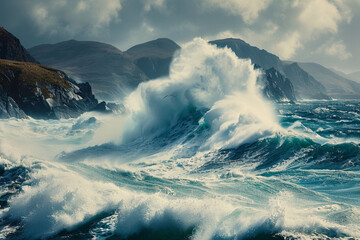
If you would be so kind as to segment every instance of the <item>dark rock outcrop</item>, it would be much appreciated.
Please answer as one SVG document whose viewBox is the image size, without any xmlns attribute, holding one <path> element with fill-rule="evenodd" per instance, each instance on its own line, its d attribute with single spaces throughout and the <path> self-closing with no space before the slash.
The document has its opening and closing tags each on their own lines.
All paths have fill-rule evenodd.
<svg viewBox="0 0 360 240">
<path fill-rule="evenodd" d="M 26 50 L 21 44 L 18 38 L 17 38 L 13 35 L 4 29 L 4 28 L 0 27 L 0 59 L 5 59 L 18 61 L 29 62 L 36 62 L 35 60 Z"/>
<path fill-rule="evenodd" d="M 269 68 L 271 69 L 266 70 L 264 79 L 265 79 L 264 95 L 268 97 L 269 99 L 274 100 L 278 102 L 286 101 L 295 102 L 296 100 L 293 85 L 289 79 L 285 77 L 279 72 L 275 69 L 273 68 Z"/>
<path fill-rule="evenodd" d="M 2 110 L 1 117 L 25 117 L 25 114 L 32 117 L 37 118 L 51 119 L 77 117 L 82 113 L 95 108 L 99 103 L 92 93 L 91 86 L 87 83 L 77 84 L 68 78 L 66 74 L 58 70 L 44 66 L 35 63 L 6 60 L 0 60 L 0 97 L 1 95 L 0 109 Z"/>
<path fill-rule="evenodd" d="M 0 90 L 0 119 L 9 118 L 13 117 L 16 118 L 27 118 L 27 115 L 23 112 L 25 111 L 21 110 L 17 104 L 11 97 L 7 96 L 6 92 L 4 92 L 1 88 Z"/>
</svg>

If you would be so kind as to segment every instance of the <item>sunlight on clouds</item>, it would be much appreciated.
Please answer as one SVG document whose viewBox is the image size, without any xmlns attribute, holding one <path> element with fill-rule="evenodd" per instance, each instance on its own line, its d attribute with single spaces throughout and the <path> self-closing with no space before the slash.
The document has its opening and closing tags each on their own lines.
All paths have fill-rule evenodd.
<svg viewBox="0 0 360 240">
<path fill-rule="evenodd" d="M 163 8 L 165 4 L 165 0 L 145 0 L 144 2 L 145 6 L 144 4 L 145 11 L 150 11 L 154 8 Z"/>
<path fill-rule="evenodd" d="M 288 59 L 292 57 L 298 49 L 302 47 L 303 46 L 301 43 L 300 38 L 300 34 L 296 31 L 284 38 L 284 40 L 275 45 L 275 49 L 278 54 L 279 54 L 280 58 L 284 59 Z"/>
<path fill-rule="evenodd" d="M 311 43 L 313 41 L 325 36 L 328 34 L 334 35 L 338 33 L 339 24 L 345 21 L 349 23 L 353 17 L 350 9 L 343 0 L 335 0 L 331 1 L 327 0 L 301 0 L 303 1 L 295 0 L 291 5 L 292 10 L 294 10 L 294 15 L 289 14 L 287 18 L 290 26 L 285 26 L 285 31 L 282 31 L 281 41 L 274 43 L 272 48 L 276 54 L 278 54 L 281 58 L 288 59 L 296 55 L 299 49 L 303 48 L 307 44 Z M 340 55 L 346 59 L 350 57 L 346 52 L 346 47 L 342 47 L 338 44 L 328 50 L 321 53 L 326 53 L 326 55 L 331 55 L 337 51 L 343 53 Z M 290 21 L 293 17 L 296 21 Z"/>
<path fill-rule="evenodd" d="M 35 10 L 34 13 L 39 20 L 45 20 L 48 14 L 47 13 L 46 9 L 42 8 L 39 8 Z"/>
<path fill-rule="evenodd" d="M 51 34 L 55 35 L 60 34 L 64 34 L 73 35 L 79 32 L 84 32 L 95 36 L 101 28 L 110 24 L 110 22 L 118 20 L 118 11 L 122 8 L 120 0 L 107 0 L 99 1 L 95 0 L 79 1 L 80 2 L 67 0 L 60 1 L 53 4 L 53 2 L 42 0 L 44 1 L 37 1 L 38 4 L 34 5 L 31 17 L 39 29 L 41 34 Z"/>
<path fill-rule="evenodd" d="M 78 4 L 77 9 L 78 11 L 82 11 L 86 9 L 87 7 L 86 3 L 84 1 L 80 1 Z"/>
<path fill-rule="evenodd" d="M 34 0 L 31 4 L 27 3 L 24 9 L 29 13 L 22 16 L 31 16 L 32 33 L 36 32 L 38 38 L 51 38 L 54 43 L 60 35 L 63 39 L 75 38 L 80 39 L 95 39 L 115 44 L 120 48 L 126 48 L 140 42 L 160 37 L 168 37 L 180 44 L 184 43 L 197 36 L 212 40 L 222 38 L 240 38 L 252 45 L 265 49 L 285 59 L 296 58 L 304 60 L 315 57 L 330 63 L 329 57 L 338 54 L 343 59 L 348 59 L 352 56 L 354 60 L 358 58 L 354 51 L 358 51 L 356 46 L 344 38 L 351 33 L 351 28 L 356 28 L 356 21 L 359 17 L 360 0 L 215 0 L 103 0 L 59 0 L 55 1 L 41 0 Z M 359 33 L 355 30 L 352 34 L 358 37 Z M 346 41 L 347 46 L 339 40 Z M 346 64 L 342 61 L 338 64 Z"/>
<path fill-rule="evenodd" d="M 346 47 L 343 41 L 338 41 L 331 44 L 331 45 L 326 47 L 324 50 L 324 51 L 327 55 L 337 57 L 343 60 L 350 59 L 348 58 L 352 57 L 352 54 L 348 52 Z"/>
<path fill-rule="evenodd" d="M 312 34 L 321 32 L 325 32 L 336 33 L 338 30 L 338 24 L 342 19 L 341 15 L 335 5 L 326 0 L 311 0 L 307 1 L 302 1 L 301 4 L 304 7 L 298 19 L 300 24 L 306 29 L 306 34 Z"/>
<path fill-rule="evenodd" d="M 205 2 L 211 6 L 216 7 L 218 7 L 228 11 L 230 13 L 234 15 L 240 15 L 246 23 L 251 23 L 257 19 L 259 15 L 260 12 L 264 10 L 269 6 L 270 2 L 270 0 L 205 0 Z"/>
</svg>

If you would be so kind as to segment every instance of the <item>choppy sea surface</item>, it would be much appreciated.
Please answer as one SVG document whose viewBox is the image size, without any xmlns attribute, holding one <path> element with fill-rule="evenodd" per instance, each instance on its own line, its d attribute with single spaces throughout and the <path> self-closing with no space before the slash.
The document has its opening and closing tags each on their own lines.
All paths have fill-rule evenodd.
<svg viewBox="0 0 360 240">
<path fill-rule="evenodd" d="M 142 84 L 125 99 L 125 112 L 110 114 L 86 113 L 76 119 L 51 120 L 9 119 L 0 121 L 0 239 L 246 239 L 360 239 L 360 101 L 306 101 L 294 103 L 273 104 L 263 99 L 256 89 L 259 76 L 248 61 L 236 59 L 230 50 L 221 50 L 197 40 L 184 48 L 173 64 L 169 79 L 161 79 Z M 207 53 L 188 66 L 193 54 L 200 56 L 198 51 Z"/>
</svg>

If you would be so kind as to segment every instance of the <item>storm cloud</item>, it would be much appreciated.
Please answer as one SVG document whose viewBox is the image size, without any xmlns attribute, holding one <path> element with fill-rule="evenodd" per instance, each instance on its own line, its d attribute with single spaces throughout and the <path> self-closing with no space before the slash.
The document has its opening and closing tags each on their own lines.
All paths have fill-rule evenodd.
<svg viewBox="0 0 360 240">
<path fill-rule="evenodd" d="M 265 49 L 278 55 L 285 60 L 312 61 L 347 72 L 360 70 L 360 30 L 360 1 L 356 0 L 199 0 L 83 0 L 78 1 L 68 0 L 58 0 L 54 1 L 42 0 L 2 0 L 0 4 L 0 24 L 18 37 L 27 48 L 44 43 L 53 43 L 69 39 L 101 41 L 112 44 L 123 50 L 135 44 L 161 37 L 168 37 L 181 44 L 191 40 L 195 37 L 200 37 L 210 40 L 228 37 L 240 38 L 251 44 Z"/>
</svg>

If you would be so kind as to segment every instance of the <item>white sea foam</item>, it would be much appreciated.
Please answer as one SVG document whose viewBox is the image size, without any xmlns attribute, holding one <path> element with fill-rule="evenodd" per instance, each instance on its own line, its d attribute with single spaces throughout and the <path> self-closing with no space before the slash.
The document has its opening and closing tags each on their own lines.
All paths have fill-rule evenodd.
<svg viewBox="0 0 360 240">
<path fill-rule="evenodd" d="M 203 118 L 211 128 L 212 136 L 205 147 L 210 148 L 229 148 L 234 147 L 247 140 L 251 140 L 260 136 L 266 135 L 278 127 L 277 121 L 271 104 L 263 99 L 258 83 L 261 76 L 260 70 L 256 70 L 249 60 L 240 59 L 229 49 L 219 49 L 203 40 L 198 38 L 184 46 L 174 60 L 170 68 L 170 77 L 141 83 L 137 89 L 126 98 L 125 105 L 129 115 L 125 125 L 122 141 L 127 141 L 142 137 L 148 138 L 159 134 L 173 126 L 183 117 L 189 114 L 192 109 L 209 109 Z"/>
<path fill-rule="evenodd" d="M 360 237 L 359 208 L 337 202 L 328 197 L 297 185 L 293 181 L 303 176 L 289 176 L 289 182 L 273 177 L 261 177 L 254 171 L 263 158 L 239 159 L 244 162 L 237 169 L 232 167 L 215 167 L 203 172 L 197 170 L 210 161 L 227 160 L 216 150 L 234 148 L 243 143 L 252 142 L 264 137 L 273 136 L 279 131 L 282 138 L 278 144 L 280 147 L 288 136 L 302 137 L 322 144 L 332 142 L 315 133 L 300 122 L 296 122 L 288 129 L 280 129 L 271 104 L 262 98 L 261 88 L 258 84 L 261 74 L 249 61 L 239 59 L 228 49 L 219 49 L 198 38 L 184 46 L 172 63 L 169 77 L 142 83 L 126 100 L 125 104 L 127 112 L 122 115 L 98 115 L 90 112 L 76 119 L 46 121 L 30 119 L 26 120 L 8 120 L 0 122 L 0 163 L 10 168 L 20 165 L 31 170 L 29 178 L 21 188 L 21 192 L 11 198 L 7 209 L 1 212 L 1 217 L 7 217 L 12 220 L 20 220 L 20 225 L 13 228 L 6 224 L 0 235 L 6 237 L 19 229 L 24 238 L 44 238 L 55 234 L 64 229 L 71 230 L 104 213 L 111 214 L 91 226 L 90 233 L 99 236 L 119 235 L 124 238 L 145 230 L 160 230 L 173 228 L 185 231 L 189 229 L 193 239 L 203 240 L 216 238 L 241 239 L 263 233 L 277 233 L 286 237 L 311 238 L 315 232 L 319 236 L 347 236 Z M 131 155 L 133 163 L 124 165 L 115 157 L 99 157 L 89 160 L 69 163 L 53 162 L 53 157 L 62 151 L 72 151 L 110 142 L 121 144 L 142 138 L 148 140 L 168 130 L 195 110 L 205 110 L 198 126 L 208 126 L 206 139 L 162 149 L 150 155 Z M 288 167 L 300 161 L 306 153 L 306 149 L 270 167 L 269 175 L 287 171 Z"/>
<path fill-rule="evenodd" d="M 13 220 L 22 219 L 24 230 L 24 237 L 31 239 L 52 235 L 64 229 L 71 230 L 95 216 L 103 212 L 115 212 L 109 219 L 102 222 L 100 235 L 104 235 L 104 230 L 109 235 L 119 235 L 124 238 L 145 230 L 164 230 L 173 228 L 183 231 L 194 228 L 191 239 L 202 240 L 217 238 L 236 238 L 241 239 L 263 233 L 282 232 L 283 235 L 302 235 L 307 236 L 313 232 L 325 235 L 332 231 L 336 231 L 342 234 L 348 234 L 355 237 L 360 235 L 360 227 L 355 225 L 356 219 L 351 220 L 349 224 L 341 224 L 343 220 L 338 218 L 350 219 L 353 210 L 337 204 L 321 204 L 306 199 L 306 195 L 300 198 L 301 192 L 297 193 L 296 197 L 288 191 L 272 194 L 265 194 L 266 198 L 255 204 L 250 198 L 248 203 L 238 200 L 234 195 L 216 195 L 208 194 L 204 196 L 178 197 L 161 193 L 143 193 L 130 190 L 97 179 L 85 177 L 61 165 L 44 163 L 41 169 L 33 173 L 31 180 L 32 184 L 23 187 L 23 192 L 12 199 L 8 211 L 4 213 L 2 217 L 9 215 Z M 99 231 L 96 226 L 92 233 L 96 236 Z M 335 212 L 339 213 L 334 217 L 330 216 Z M 106 228 L 106 224 L 112 225 Z"/>
</svg>

